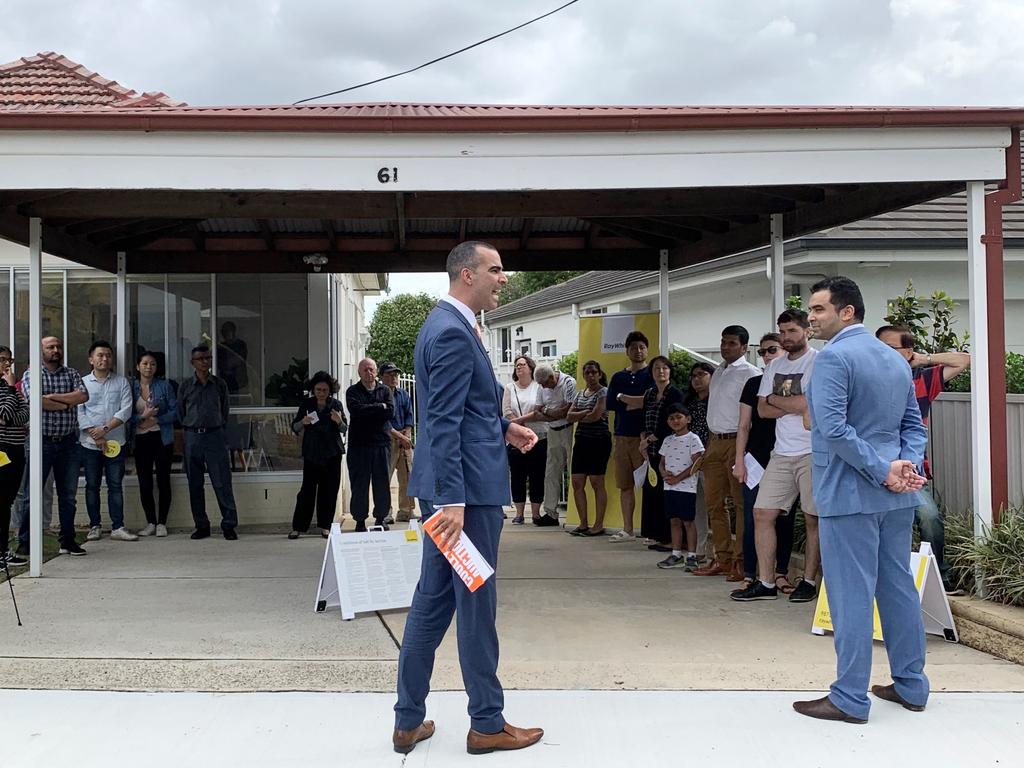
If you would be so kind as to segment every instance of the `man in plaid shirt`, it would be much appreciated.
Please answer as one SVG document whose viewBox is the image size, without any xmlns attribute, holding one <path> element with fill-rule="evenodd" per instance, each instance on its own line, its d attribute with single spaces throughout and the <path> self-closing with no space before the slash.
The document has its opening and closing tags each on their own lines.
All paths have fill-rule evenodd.
<svg viewBox="0 0 1024 768">
<path fill-rule="evenodd" d="M 77 371 L 63 365 L 63 343 L 58 337 L 50 336 L 42 338 L 42 477 L 47 477 L 53 471 L 58 497 L 60 554 L 85 555 L 85 551 L 75 540 L 74 522 L 76 510 L 76 497 L 80 464 L 78 442 L 77 406 L 88 401 L 89 397 L 81 377 Z M 28 555 L 30 510 L 29 496 L 30 484 L 26 475 L 22 513 L 19 528 L 19 541 L 18 554 Z M 27 369 L 22 378 L 22 391 L 26 401 L 31 402 L 30 377 Z"/>
</svg>

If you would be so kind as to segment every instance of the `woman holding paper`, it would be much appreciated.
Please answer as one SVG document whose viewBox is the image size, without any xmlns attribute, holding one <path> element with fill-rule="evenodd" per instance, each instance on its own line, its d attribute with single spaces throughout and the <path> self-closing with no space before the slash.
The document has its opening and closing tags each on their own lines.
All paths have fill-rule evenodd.
<svg viewBox="0 0 1024 768">
<path fill-rule="evenodd" d="M 671 383 L 673 366 L 666 356 L 657 356 L 648 363 L 654 384 L 644 395 L 644 431 L 641 435 L 641 449 L 655 474 L 656 481 L 652 486 L 649 475 L 643 487 L 641 515 L 641 536 L 651 540 L 650 548 L 659 551 L 671 551 L 671 531 L 664 510 L 663 478 L 660 472 L 660 457 L 659 452 L 663 439 L 672 433 L 667 417 L 670 405 L 683 403 L 683 393 Z"/>
<path fill-rule="evenodd" d="M 338 382 L 325 371 L 318 371 L 311 379 L 308 386 L 311 396 L 300 405 L 292 421 L 292 431 L 302 436 L 303 474 L 301 487 L 297 495 L 289 539 L 296 539 L 309 529 L 315 504 L 318 526 L 323 537 L 327 539 L 334 517 L 341 476 L 341 462 L 345 447 L 341 436 L 347 432 L 347 423 L 341 403 L 333 395 L 339 391 Z"/>
</svg>

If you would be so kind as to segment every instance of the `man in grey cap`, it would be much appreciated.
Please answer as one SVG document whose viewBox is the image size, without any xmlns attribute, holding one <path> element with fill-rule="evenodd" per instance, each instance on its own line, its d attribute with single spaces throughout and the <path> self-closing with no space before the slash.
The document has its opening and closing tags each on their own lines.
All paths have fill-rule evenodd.
<svg viewBox="0 0 1024 768">
<path fill-rule="evenodd" d="M 410 393 L 399 386 L 399 379 L 402 372 L 393 362 L 382 362 L 379 371 L 382 382 L 391 390 L 394 400 L 394 413 L 390 423 L 390 432 L 391 440 L 389 482 L 397 468 L 399 485 L 397 522 L 407 522 L 414 516 L 415 502 L 408 494 L 408 481 L 412 470 L 413 454 L 413 435 L 414 417 Z M 393 522 L 389 517 L 387 523 Z"/>
</svg>

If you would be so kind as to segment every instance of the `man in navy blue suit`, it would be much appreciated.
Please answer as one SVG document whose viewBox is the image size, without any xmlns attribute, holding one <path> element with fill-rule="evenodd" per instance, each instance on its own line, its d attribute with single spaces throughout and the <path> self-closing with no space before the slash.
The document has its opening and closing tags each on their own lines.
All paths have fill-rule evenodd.
<svg viewBox="0 0 1024 768">
<path fill-rule="evenodd" d="M 471 593 L 441 553 L 464 531 L 482 555 L 496 570 L 499 538 L 504 519 L 502 507 L 510 503 L 506 443 L 525 453 L 538 441 L 535 432 L 501 418 L 502 387 L 496 382 L 489 357 L 484 348 L 475 316 L 482 310 L 495 309 L 507 279 L 497 250 L 489 244 L 470 241 L 456 246 L 447 257 L 450 291 L 429 314 L 418 336 L 415 349 L 415 368 L 419 416 L 417 456 L 409 483 L 409 494 L 419 499 L 422 519 L 437 515 L 441 549 L 425 537 L 421 574 L 407 620 L 400 652 L 393 743 L 394 751 L 405 754 L 434 733 L 434 722 L 423 719 L 436 650 L 456 613 L 460 664 L 469 701 L 470 726 L 466 749 L 472 754 L 525 748 L 538 742 L 544 733 L 540 728 L 520 729 L 505 722 L 503 691 L 496 674 L 498 658 L 496 574 Z"/>
<path fill-rule="evenodd" d="M 819 520 L 819 540 L 834 632 L 838 674 L 826 698 L 793 703 L 798 713 L 821 719 L 865 724 L 870 707 L 867 693 L 871 672 L 874 599 L 877 603 L 893 683 L 871 688 L 873 695 L 913 711 L 924 710 L 930 687 L 925 672 L 925 638 L 918 593 L 909 566 L 914 515 L 925 478 L 917 472 L 923 463 L 927 434 L 921 420 L 909 367 L 898 353 L 873 337 L 863 326 L 865 310 L 860 290 L 851 279 L 836 276 L 813 285 L 808 314 L 815 337 L 829 342 L 816 358 L 807 395 L 811 422 L 812 476 L 814 500 Z"/>
</svg>

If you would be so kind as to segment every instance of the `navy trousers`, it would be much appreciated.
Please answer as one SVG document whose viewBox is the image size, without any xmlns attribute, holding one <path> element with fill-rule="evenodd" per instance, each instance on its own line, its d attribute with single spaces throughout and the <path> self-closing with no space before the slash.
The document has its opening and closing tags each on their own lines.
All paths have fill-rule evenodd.
<svg viewBox="0 0 1024 768">
<path fill-rule="evenodd" d="M 919 597 L 909 565 L 915 508 L 875 513 L 819 517 L 819 536 L 837 657 L 837 678 L 830 688 L 830 699 L 841 711 L 858 718 L 867 719 L 870 707 L 867 691 L 870 681 L 873 644 L 873 597 L 877 603 L 891 674 L 897 693 L 912 704 L 925 705 L 929 694 L 929 682 L 924 672 L 926 643 Z"/>
<path fill-rule="evenodd" d="M 210 529 L 210 521 L 206 512 L 204 482 L 204 474 L 208 473 L 220 508 L 222 530 L 234 529 L 238 524 L 237 509 L 234 499 L 228 451 L 223 428 L 205 433 L 185 432 L 184 456 L 189 488 L 191 509 L 196 529 Z"/>
<path fill-rule="evenodd" d="M 405 627 L 399 658 L 395 728 L 405 730 L 415 729 L 425 719 L 427 698 L 436 651 L 455 614 L 457 618 L 457 637 L 461 670 L 468 697 L 468 711 L 473 729 L 482 733 L 498 733 L 504 729 L 503 690 L 496 674 L 499 652 L 495 621 L 497 600 L 496 574 L 471 594 L 429 537 L 425 537 L 421 573 Z M 464 519 L 464 531 L 490 565 L 496 569 L 499 539 L 503 523 L 503 512 L 501 506 L 467 506 Z M 434 513 L 432 502 L 420 499 L 423 520 Z"/>
</svg>

